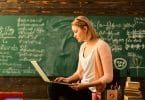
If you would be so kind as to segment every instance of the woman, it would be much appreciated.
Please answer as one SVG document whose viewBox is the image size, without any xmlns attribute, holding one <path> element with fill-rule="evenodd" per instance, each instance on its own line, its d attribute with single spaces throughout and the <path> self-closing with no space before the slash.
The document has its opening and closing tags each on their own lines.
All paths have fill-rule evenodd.
<svg viewBox="0 0 145 100">
<path fill-rule="evenodd" d="M 59 82 L 73 83 L 72 84 L 67 86 L 68 85 L 53 84 L 49 84 L 48 91 L 49 89 L 49 95 L 51 100 L 59 100 L 59 96 L 63 96 L 65 99 L 66 100 L 76 100 L 74 99 L 81 100 L 91 100 L 97 95 L 98 95 L 105 90 L 106 84 L 111 82 L 113 78 L 113 77 L 112 56 L 110 47 L 109 46 L 106 42 L 101 39 L 99 35 L 96 31 L 94 27 L 92 22 L 87 18 L 84 16 L 77 16 L 73 21 L 71 25 L 72 25 L 72 30 L 74 34 L 74 38 L 76 38 L 78 42 L 83 42 L 80 48 L 79 57 L 79 61 L 78 66 L 76 72 L 72 75 L 68 77 L 59 77 L 54 80 L 54 81 Z"/>
</svg>

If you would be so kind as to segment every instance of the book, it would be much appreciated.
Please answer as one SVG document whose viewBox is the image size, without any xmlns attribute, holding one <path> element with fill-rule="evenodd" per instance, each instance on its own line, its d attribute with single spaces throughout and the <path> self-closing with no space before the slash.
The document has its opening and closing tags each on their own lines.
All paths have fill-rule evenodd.
<svg viewBox="0 0 145 100">
<path fill-rule="evenodd" d="M 142 100 L 142 97 L 134 96 L 130 96 L 124 95 L 124 100 Z"/>
<path fill-rule="evenodd" d="M 134 89 L 139 90 L 140 88 L 140 82 L 128 81 L 126 83 L 126 87 L 124 88 L 130 89 Z"/>
<path fill-rule="evenodd" d="M 140 83 L 138 82 L 130 81 L 126 81 L 124 92 L 124 100 L 142 100 L 142 94 L 140 90 L 139 91 L 140 87 Z"/>
</svg>

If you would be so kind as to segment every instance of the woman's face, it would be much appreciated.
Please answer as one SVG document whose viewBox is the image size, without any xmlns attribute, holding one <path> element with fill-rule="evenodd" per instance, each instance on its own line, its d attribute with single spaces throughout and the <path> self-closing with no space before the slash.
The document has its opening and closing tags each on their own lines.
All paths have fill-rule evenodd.
<svg viewBox="0 0 145 100">
<path fill-rule="evenodd" d="M 78 42 L 82 42 L 85 41 L 85 34 L 84 30 L 79 27 L 75 25 L 72 25 L 72 30 L 74 34 L 74 38 L 76 38 Z"/>
</svg>

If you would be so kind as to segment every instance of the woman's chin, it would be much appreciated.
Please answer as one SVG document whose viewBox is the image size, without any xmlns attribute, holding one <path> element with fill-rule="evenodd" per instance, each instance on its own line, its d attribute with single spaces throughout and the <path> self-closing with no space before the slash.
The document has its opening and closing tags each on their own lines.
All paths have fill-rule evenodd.
<svg viewBox="0 0 145 100">
<path fill-rule="evenodd" d="M 80 39 L 75 39 L 79 42 L 84 42 Z"/>
<path fill-rule="evenodd" d="M 80 42 L 84 42 L 81 38 L 77 38 L 75 37 L 76 40 L 80 43 Z"/>
</svg>

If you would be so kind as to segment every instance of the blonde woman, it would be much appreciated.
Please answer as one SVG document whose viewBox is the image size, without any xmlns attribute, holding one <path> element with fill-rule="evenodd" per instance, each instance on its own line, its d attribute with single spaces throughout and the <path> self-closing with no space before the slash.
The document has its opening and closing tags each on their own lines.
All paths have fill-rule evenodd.
<svg viewBox="0 0 145 100">
<path fill-rule="evenodd" d="M 101 39 L 99 34 L 96 31 L 93 25 L 93 24 L 87 17 L 83 16 L 79 16 L 75 18 L 71 24 L 72 26 L 72 30 L 74 34 L 74 39 L 75 37 L 78 42 L 82 42 L 82 44 L 80 48 L 79 56 L 79 60 L 78 65 L 76 72 L 72 75 L 68 77 L 59 77 L 54 80 L 54 81 L 59 82 L 73 83 L 69 86 L 57 84 L 49 84 L 48 91 L 49 89 L 49 95 L 51 100 L 59 100 L 59 96 L 63 96 L 65 100 L 76 100 L 74 99 L 81 100 L 94 100 L 98 98 L 98 100 L 100 100 L 101 93 L 105 90 L 106 84 L 111 82 L 113 79 L 113 74 L 112 59 L 112 55 L 110 46 L 103 40 Z"/>
</svg>

